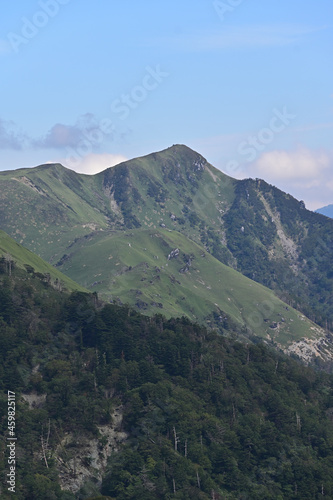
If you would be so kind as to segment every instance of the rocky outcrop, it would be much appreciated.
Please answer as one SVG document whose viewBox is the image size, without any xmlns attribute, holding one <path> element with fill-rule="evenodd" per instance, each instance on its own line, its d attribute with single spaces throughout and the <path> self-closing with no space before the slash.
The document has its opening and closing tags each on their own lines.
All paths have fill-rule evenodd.
<svg viewBox="0 0 333 500">
<path fill-rule="evenodd" d="M 76 493 L 88 481 L 93 481 L 98 489 L 101 485 L 103 476 L 106 470 L 108 458 L 119 450 L 120 445 L 126 440 L 128 434 L 121 430 L 123 415 L 122 408 L 120 407 L 115 409 L 112 415 L 112 423 L 107 425 L 98 426 L 99 433 L 99 437 L 90 439 L 84 434 L 78 436 L 73 433 L 69 433 L 62 439 L 55 452 L 54 457 L 56 461 L 59 474 L 59 481 L 62 489 Z"/>
<path fill-rule="evenodd" d="M 317 358 L 324 362 L 333 362 L 333 346 L 332 339 L 330 334 L 326 334 L 317 338 L 303 338 L 290 344 L 284 351 L 288 355 L 294 354 L 307 363 L 312 363 Z"/>
</svg>

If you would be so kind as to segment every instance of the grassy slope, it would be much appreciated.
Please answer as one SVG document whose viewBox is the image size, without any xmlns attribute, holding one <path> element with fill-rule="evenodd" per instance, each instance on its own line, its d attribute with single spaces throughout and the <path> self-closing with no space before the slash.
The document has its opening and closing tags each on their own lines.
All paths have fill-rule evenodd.
<svg viewBox="0 0 333 500">
<path fill-rule="evenodd" d="M 107 228 L 105 217 L 99 207 L 105 208 L 101 202 L 99 193 L 95 186 L 95 180 L 94 176 L 79 175 L 59 165 L 45 165 L 32 169 L 22 169 L 12 172 L 0 172 L 0 180 L 2 187 L 0 198 L 4 206 L 1 210 L 1 228 L 32 251 L 51 262 L 57 261 L 59 255 L 63 255 L 63 249 L 72 243 L 74 239 L 90 233 L 92 229 Z"/>
<path fill-rule="evenodd" d="M 282 302 L 267 288 L 250 280 L 231 268 L 226 266 L 206 252 L 198 245 L 176 231 L 164 230 L 140 230 L 117 232 L 112 235 L 98 234 L 95 238 L 79 240 L 72 248 L 73 253 L 61 267 L 62 271 L 92 291 L 97 291 L 103 297 L 110 300 L 120 298 L 122 302 L 139 307 L 146 315 L 160 312 L 168 317 L 185 315 L 201 323 L 216 320 L 218 325 L 220 315 L 222 324 L 225 314 L 240 327 L 245 326 L 255 334 L 273 340 L 284 346 L 305 336 L 314 337 L 318 333 L 313 324 L 302 315 Z M 181 251 L 177 257 L 168 260 L 169 253 L 177 248 Z M 186 272 L 180 272 L 185 266 L 191 257 L 191 264 Z M 275 323 L 279 323 L 277 328 L 270 328 Z M 90 269 L 94 269 L 93 277 Z"/>
<path fill-rule="evenodd" d="M 86 289 L 80 285 L 76 283 L 70 278 L 65 275 L 51 265 L 47 263 L 35 254 L 26 249 L 16 242 L 4 232 L 0 229 L 0 256 L 4 256 L 9 255 L 15 261 L 17 266 L 24 268 L 24 265 L 28 265 L 34 268 L 35 271 L 43 274 L 50 274 L 52 281 L 59 280 L 65 288 L 71 291 L 77 290 L 82 291 L 86 291 Z"/>
</svg>

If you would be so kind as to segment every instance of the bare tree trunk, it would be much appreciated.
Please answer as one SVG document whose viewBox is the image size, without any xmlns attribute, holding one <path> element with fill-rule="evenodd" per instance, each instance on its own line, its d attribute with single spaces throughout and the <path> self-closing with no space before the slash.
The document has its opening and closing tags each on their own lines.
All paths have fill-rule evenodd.
<svg viewBox="0 0 333 500">
<path fill-rule="evenodd" d="M 174 425 L 173 429 L 174 439 L 174 448 L 176 452 L 178 448 L 179 438 L 176 433 L 176 430 Z"/>
<path fill-rule="evenodd" d="M 44 427 L 42 427 L 41 443 L 42 447 L 42 454 L 47 468 L 49 468 L 47 460 L 47 456 L 48 446 L 50 434 L 50 420 L 49 418 L 48 427 L 48 431 L 46 441 L 45 443 L 44 438 Z"/>
<path fill-rule="evenodd" d="M 199 476 L 198 470 L 197 469 L 196 473 L 198 488 L 201 489 L 200 477 Z"/>
</svg>

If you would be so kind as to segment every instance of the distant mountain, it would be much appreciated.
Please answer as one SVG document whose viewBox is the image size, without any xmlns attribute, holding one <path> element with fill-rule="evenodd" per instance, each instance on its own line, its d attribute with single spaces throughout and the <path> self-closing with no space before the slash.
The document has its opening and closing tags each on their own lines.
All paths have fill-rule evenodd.
<svg viewBox="0 0 333 500">
<path fill-rule="evenodd" d="M 124 162 L 93 176 L 78 174 L 56 164 L 0 173 L 0 223 L 3 230 L 79 283 L 109 300 L 120 299 L 149 314 L 159 311 L 169 317 L 184 314 L 192 319 L 223 328 L 223 318 L 236 323 L 246 336 L 248 330 L 285 347 L 300 339 L 299 334 L 287 332 L 284 315 L 268 290 L 246 280 L 239 273 L 273 290 L 287 304 L 282 307 L 294 307 L 327 329 L 332 328 L 333 320 L 332 302 L 333 290 L 333 221 L 321 215 L 306 210 L 303 203 L 259 179 L 234 180 L 210 165 L 201 155 L 182 145 L 176 145 L 161 152 Z M 304 337 L 318 336 L 313 323 L 306 323 Z"/>
<path fill-rule="evenodd" d="M 333 218 L 333 204 L 331 204 L 324 207 L 317 209 L 315 212 L 326 216 L 332 218 Z"/>
</svg>

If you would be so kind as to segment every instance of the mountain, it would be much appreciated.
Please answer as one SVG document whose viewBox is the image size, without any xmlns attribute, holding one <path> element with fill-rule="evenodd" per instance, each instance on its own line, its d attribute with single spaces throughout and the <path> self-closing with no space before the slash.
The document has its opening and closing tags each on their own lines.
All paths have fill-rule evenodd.
<svg viewBox="0 0 333 500">
<path fill-rule="evenodd" d="M 44 165 L 34 168 L 0 173 L 0 217 L 2 229 L 86 288 L 97 292 L 105 299 L 127 302 L 148 314 L 160 311 L 168 317 L 185 314 L 192 319 L 222 328 L 225 321 L 234 322 L 242 335 L 259 335 L 287 349 L 302 338 L 316 339 L 314 353 L 319 354 L 330 341 L 306 316 L 327 329 L 332 328 L 333 248 L 333 221 L 305 209 L 305 204 L 259 179 L 234 180 L 210 165 L 201 155 L 182 145 L 177 145 L 163 151 L 122 163 L 93 176 L 77 174 L 57 164 Z M 286 304 L 279 303 L 269 290 L 259 287 L 258 282 L 273 290 Z M 301 343 L 302 348 L 311 353 L 312 348 Z M 297 314 L 293 307 L 304 313 Z"/>
<path fill-rule="evenodd" d="M 0 260 L 2 267 L 6 268 L 11 271 L 13 267 L 17 267 L 28 270 L 30 274 L 39 276 L 47 283 L 51 284 L 58 289 L 72 291 L 76 290 L 84 292 L 88 292 L 89 291 L 75 282 L 32 252 L 23 247 L 5 233 L 4 231 L 0 230 Z"/>
<path fill-rule="evenodd" d="M 91 288 L 91 268 L 94 269 L 94 289 L 103 298 L 117 300 L 131 305 L 148 315 L 159 312 L 169 318 L 184 315 L 202 324 L 207 324 L 224 332 L 226 325 L 233 325 L 233 329 L 238 331 L 238 336 L 244 338 L 255 335 L 268 340 L 281 349 L 293 351 L 301 355 L 305 359 L 309 360 L 314 356 L 330 359 L 332 355 L 329 341 L 325 337 L 325 332 L 300 313 L 280 300 L 267 288 L 245 277 L 233 269 L 223 264 L 181 233 L 169 230 L 148 230 L 140 228 L 116 233 L 110 237 L 100 233 L 99 237 L 76 242 L 71 248 L 72 252 L 61 266 L 62 271 L 75 279 L 79 279 L 87 288 Z M 311 339 L 310 343 L 302 341 L 304 338 Z"/>
<path fill-rule="evenodd" d="M 333 204 L 331 204 L 324 207 L 317 209 L 315 212 L 326 216 L 332 218 L 333 218 Z"/>
<path fill-rule="evenodd" d="M 125 306 L 101 303 L 94 294 L 61 291 L 23 267 L 0 265 L 0 403 L 1 429 L 5 438 L 14 433 L 16 441 L 1 440 L 0 497 L 5 500 L 13 498 L 13 492 L 8 491 L 8 474 L 15 478 L 15 496 L 18 500 L 131 499 L 153 500 L 163 498 L 208 500 L 212 498 L 221 499 L 255 498 L 264 500 L 333 497 L 333 473 L 332 376 L 305 366 L 258 343 L 244 344 L 222 336 L 186 319 L 167 319 L 160 315 L 147 317 Z M 10 451 L 6 443 L 13 443 L 11 453 L 15 450 L 14 474 L 9 468 L 8 459 Z M 12 396 L 8 406 L 8 390 Z"/>
<path fill-rule="evenodd" d="M 55 258 L 61 256 L 62 249 L 68 247 L 74 239 L 88 234 L 97 229 L 106 229 L 108 225 L 106 216 L 99 208 L 101 196 L 95 186 L 96 180 L 94 176 L 79 175 L 57 164 L 50 164 L 31 169 L 23 169 L 0 173 L 1 223 L 1 228 L 20 243 L 53 264 Z"/>
</svg>

